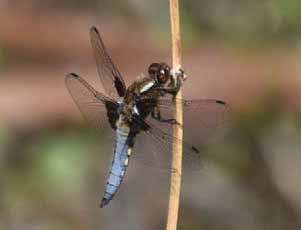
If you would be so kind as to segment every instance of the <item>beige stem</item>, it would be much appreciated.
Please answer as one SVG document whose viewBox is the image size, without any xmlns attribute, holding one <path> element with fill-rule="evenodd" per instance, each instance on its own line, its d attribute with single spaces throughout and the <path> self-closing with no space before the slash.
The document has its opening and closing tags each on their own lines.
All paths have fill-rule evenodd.
<svg viewBox="0 0 301 230">
<path fill-rule="evenodd" d="M 169 201 L 168 212 L 167 225 L 166 230 L 177 230 L 178 215 L 180 196 L 181 185 L 182 163 L 182 143 L 176 141 L 173 143 L 172 154 L 172 166 L 173 170 L 171 174 L 170 189 Z M 172 49 L 172 56 L 173 68 L 177 68 L 181 67 L 181 46 L 180 31 L 179 8 L 179 4 L 178 0 L 169 0 L 170 8 L 171 33 Z M 175 105 L 174 118 L 181 124 L 183 124 L 183 116 L 182 103 L 176 103 Z M 177 137 L 178 141 L 183 139 L 183 130 L 179 125 L 174 125 L 173 134 Z M 180 90 L 177 95 L 177 99 L 182 99 L 182 91 Z M 182 100 L 175 100 L 180 101 Z"/>
</svg>

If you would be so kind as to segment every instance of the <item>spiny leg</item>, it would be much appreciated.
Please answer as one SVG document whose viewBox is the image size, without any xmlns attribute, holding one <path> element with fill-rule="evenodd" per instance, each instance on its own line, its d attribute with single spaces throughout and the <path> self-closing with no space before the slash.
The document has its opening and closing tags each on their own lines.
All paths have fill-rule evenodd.
<svg viewBox="0 0 301 230">
<path fill-rule="evenodd" d="M 151 117 L 156 120 L 163 123 L 167 123 L 172 125 L 176 125 L 174 124 L 180 125 L 180 123 L 175 120 L 177 119 L 171 118 L 162 118 L 159 106 L 157 105 L 156 105 L 151 113 Z"/>
</svg>

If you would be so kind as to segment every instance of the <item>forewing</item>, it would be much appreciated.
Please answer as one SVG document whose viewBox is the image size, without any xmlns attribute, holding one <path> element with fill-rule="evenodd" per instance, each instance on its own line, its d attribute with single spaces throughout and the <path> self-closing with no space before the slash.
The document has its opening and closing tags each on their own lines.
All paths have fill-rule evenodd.
<svg viewBox="0 0 301 230">
<path fill-rule="evenodd" d="M 115 124 L 117 117 L 117 103 L 113 100 L 103 95 L 97 91 L 81 77 L 73 73 L 67 75 L 65 80 L 67 88 L 77 106 L 87 121 L 94 127 L 98 128 L 107 126 L 109 124 Z"/>
<path fill-rule="evenodd" d="M 110 96 L 114 98 L 122 97 L 125 95 L 126 87 L 125 83 L 120 73 L 117 68 L 114 64 L 106 49 L 103 41 L 96 27 L 92 27 L 90 31 L 90 37 L 94 55 L 96 62 L 99 77 L 106 92 Z"/>
<path fill-rule="evenodd" d="M 173 112 L 175 108 L 175 103 L 181 103 L 183 107 L 183 122 L 182 126 L 184 135 L 184 140 L 197 146 L 201 146 L 213 140 L 218 136 L 224 132 L 226 121 L 226 117 L 229 107 L 224 101 L 212 99 L 185 100 L 176 100 L 175 102 L 171 100 L 163 98 L 159 100 L 158 104 L 161 111 L 161 115 L 164 117 L 173 117 Z"/>
</svg>

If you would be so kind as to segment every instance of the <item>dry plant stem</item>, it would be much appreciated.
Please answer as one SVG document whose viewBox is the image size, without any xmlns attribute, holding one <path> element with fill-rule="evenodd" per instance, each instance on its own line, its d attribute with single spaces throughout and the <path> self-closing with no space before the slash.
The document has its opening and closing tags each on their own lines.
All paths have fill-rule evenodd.
<svg viewBox="0 0 301 230">
<path fill-rule="evenodd" d="M 178 216 L 180 195 L 181 185 L 182 163 L 182 143 L 174 142 L 172 149 L 172 166 L 173 170 L 171 174 L 170 189 L 169 201 L 168 212 L 167 225 L 166 230 L 176 230 L 177 228 Z M 179 4 L 178 0 L 169 0 L 170 8 L 171 33 L 172 49 L 172 56 L 173 68 L 177 68 L 181 67 L 181 48 L 180 31 L 179 8 Z M 183 111 L 181 102 L 175 104 L 174 118 L 181 124 L 183 123 Z M 177 125 L 173 125 L 173 134 L 177 137 L 178 141 L 183 139 L 183 129 Z M 177 99 L 182 99 L 182 91 L 180 90 L 177 95 Z M 175 101 L 181 101 L 177 100 Z"/>
</svg>

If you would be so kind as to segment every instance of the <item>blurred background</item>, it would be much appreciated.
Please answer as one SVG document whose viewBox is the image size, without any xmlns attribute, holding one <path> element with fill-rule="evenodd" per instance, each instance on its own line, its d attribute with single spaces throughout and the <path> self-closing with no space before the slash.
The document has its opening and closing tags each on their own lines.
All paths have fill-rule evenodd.
<svg viewBox="0 0 301 230">
<path fill-rule="evenodd" d="M 170 174 L 132 161 L 122 187 L 109 206 L 103 209 L 98 208 L 111 161 L 112 143 L 106 130 L 100 135 L 89 128 L 65 88 L 64 77 L 69 72 L 77 72 L 102 92 L 89 42 L 89 28 L 93 25 L 98 26 L 113 59 L 129 84 L 154 61 L 165 61 L 171 64 L 168 1 L 147 1 L 129 0 L 123 1 L 99 0 L 76 1 L 66 0 L 0 0 L 0 230 L 101 229 L 164 229 L 167 213 L 167 203 Z M 301 2 L 296 0 L 258 0 L 230 1 L 204 0 L 200 1 L 182 0 L 181 11 L 184 68 L 189 77 L 184 86 L 185 98 L 215 98 L 227 101 L 231 106 L 227 131 L 224 138 L 204 148 L 204 169 L 199 173 L 184 173 L 180 217 L 180 229 L 253 229 L 264 230 L 301 229 L 301 157 L 300 153 L 301 121 L 301 69 Z"/>
</svg>

